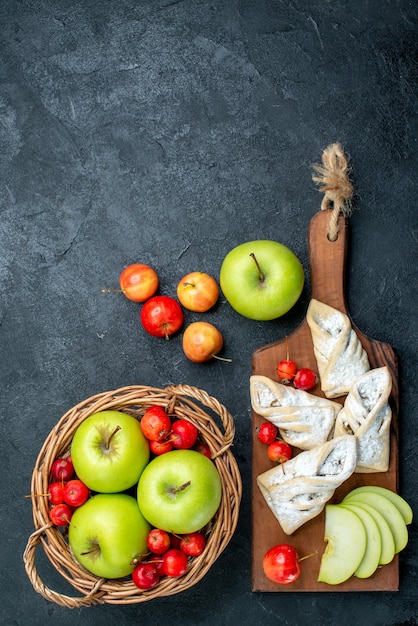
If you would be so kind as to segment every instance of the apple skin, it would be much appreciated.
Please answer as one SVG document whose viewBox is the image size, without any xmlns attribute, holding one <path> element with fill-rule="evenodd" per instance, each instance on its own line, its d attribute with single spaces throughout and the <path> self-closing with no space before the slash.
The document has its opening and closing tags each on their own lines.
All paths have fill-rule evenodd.
<svg viewBox="0 0 418 626">
<path fill-rule="evenodd" d="M 151 525 L 165 531 L 177 534 L 184 534 L 194 532 L 203 528 L 215 514 L 219 507 L 222 495 L 221 479 L 214 463 L 204 455 L 194 450 L 174 450 L 155 458 L 147 465 L 140 478 L 137 491 L 138 502 L 141 512 Z M 184 488 L 175 492 L 180 487 Z"/>
<path fill-rule="evenodd" d="M 270 240 L 258 240 L 243 243 L 234 248 L 227 254 L 222 263 L 220 273 L 220 284 L 222 291 L 232 308 L 245 317 L 261 321 L 273 320 L 285 314 L 292 308 L 299 298 L 302 292 L 304 284 L 304 270 L 298 258 L 289 248 L 278 242 Z M 260 269 L 265 279 L 261 280 Z M 251 255 L 255 255 L 256 262 Z"/>
<path fill-rule="evenodd" d="M 143 302 L 155 294 L 159 285 L 159 280 L 154 268 L 142 263 L 137 263 L 126 267 L 122 272 L 119 279 L 120 287 L 125 297 L 134 302 Z"/>
<path fill-rule="evenodd" d="M 72 441 L 71 451 L 74 468 L 79 479 L 93 491 L 105 493 L 112 493 L 124 491 L 136 484 L 144 468 L 149 460 L 150 453 L 148 441 L 142 433 L 139 421 L 132 416 L 122 412 L 109 410 L 96 413 L 85 419 L 77 428 Z M 104 443 L 111 437 L 108 450 Z"/>
<path fill-rule="evenodd" d="M 219 289 L 215 279 L 206 273 L 195 271 L 188 274 L 178 283 L 177 290 L 177 295 L 180 302 L 185 308 L 195 312 L 205 312 L 212 308 L 216 303 L 219 297 Z"/>
<path fill-rule="evenodd" d="M 120 578 L 131 574 L 136 564 L 135 559 L 148 552 L 146 540 L 151 527 L 141 513 L 134 497 L 126 494 L 117 494 L 98 494 L 94 496 L 74 511 L 68 535 L 71 549 L 76 559 L 89 571 L 99 577 L 114 579 Z"/>
</svg>

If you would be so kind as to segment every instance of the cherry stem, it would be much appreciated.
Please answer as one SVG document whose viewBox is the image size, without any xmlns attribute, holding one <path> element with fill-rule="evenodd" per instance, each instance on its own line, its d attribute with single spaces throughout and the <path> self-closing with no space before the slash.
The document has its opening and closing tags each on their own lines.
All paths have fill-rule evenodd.
<svg viewBox="0 0 418 626">
<path fill-rule="evenodd" d="M 259 264 L 254 253 L 250 253 L 250 257 L 252 257 L 255 263 L 259 273 L 259 278 L 260 282 L 264 282 L 265 278 L 265 276 L 261 269 L 260 265 Z"/>
<path fill-rule="evenodd" d="M 298 561 L 299 563 L 306 559 L 307 559 L 318 554 L 318 551 L 316 551 L 314 552 L 299 558 Z"/>
<path fill-rule="evenodd" d="M 286 360 L 289 361 L 289 348 L 288 341 L 288 337 L 287 335 L 285 339 L 286 343 Z"/>
<path fill-rule="evenodd" d="M 211 357 L 221 361 L 230 362 L 232 362 L 232 359 L 221 357 L 215 354 L 211 354 Z"/>
<path fill-rule="evenodd" d="M 52 494 L 48 493 L 43 493 L 41 494 L 31 494 L 23 496 L 26 498 L 46 497 L 48 497 Z"/>
<path fill-rule="evenodd" d="M 106 449 L 109 450 L 110 444 L 112 439 L 115 435 L 121 428 L 118 424 L 115 429 L 113 431 L 109 436 L 106 442 Z"/>
</svg>

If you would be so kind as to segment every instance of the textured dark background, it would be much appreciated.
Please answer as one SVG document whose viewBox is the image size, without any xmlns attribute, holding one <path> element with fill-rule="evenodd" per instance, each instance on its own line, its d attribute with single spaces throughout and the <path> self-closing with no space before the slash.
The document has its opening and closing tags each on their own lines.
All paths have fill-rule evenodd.
<svg viewBox="0 0 418 626">
<path fill-rule="evenodd" d="M 251 470 L 249 380 L 252 351 L 293 331 L 305 314 L 309 296 L 306 235 L 310 218 L 320 207 L 321 197 L 312 180 L 312 167 L 329 143 L 340 141 L 350 157 L 356 194 L 347 271 L 347 299 L 352 318 L 363 333 L 394 345 L 400 364 L 400 490 L 418 513 L 416 376 L 417 328 L 417 2 L 404 0 L 118 0 L 0 0 L 0 394 L 2 493 L 0 514 L 2 542 L 0 622 L 8 626 L 90 624 L 192 625 L 196 624 L 369 625 L 417 624 L 418 538 L 415 522 L 410 529 L 410 543 L 400 557 L 401 585 L 398 593 L 263 594 L 250 592 L 250 480 Z M 47 602 L 33 590 L 23 568 L 22 553 L 33 527 L 28 494 L 32 469 L 42 443 L 55 423 L 71 406 L 94 394 L 134 383 L 161 387 L 173 383 L 188 383 L 207 390 L 229 408 L 236 421 L 235 453 L 242 473 L 244 491 L 239 527 L 228 547 L 201 583 L 183 594 L 140 605 L 69 610 Z M 222 329 L 229 363 L 192 364 L 183 357 L 180 334 L 168 342 L 147 337 L 138 323 L 139 307 L 120 296 L 102 295 L 101 288 L 116 286 L 121 268 L 135 261 L 151 263 L 159 272 L 162 293 L 174 295 L 178 280 L 188 271 L 199 269 L 218 277 L 223 256 L 236 244 L 256 238 L 274 238 L 291 247 L 303 262 L 308 278 L 299 304 L 281 320 L 262 324 L 239 317 L 222 298 L 218 307 L 204 317 Z M 36 562 L 44 582 L 59 592 L 64 584 L 39 551 Z M 185 322 L 199 318 L 190 312 Z"/>
</svg>

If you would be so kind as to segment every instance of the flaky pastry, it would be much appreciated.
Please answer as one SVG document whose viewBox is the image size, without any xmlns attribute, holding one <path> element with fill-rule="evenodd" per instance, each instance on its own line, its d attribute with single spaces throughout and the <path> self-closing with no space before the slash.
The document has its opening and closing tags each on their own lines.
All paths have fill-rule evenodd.
<svg viewBox="0 0 418 626">
<path fill-rule="evenodd" d="M 321 388 L 327 398 L 334 398 L 348 393 L 353 382 L 361 375 L 368 371 L 370 367 L 367 354 L 351 324 L 349 317 L 340 311 L 315 299 L 312 299 L 307 310 L 306 320 L 310 328 L 313 342 L 314 353 L 316 357 L 321 384 Z"/>
<path fill-rule="evenodd" d="M 357 456 L 356 447 L 356 438 L 352 435 L 344 435 L 335 438 L 311 450 L 302 452 L 289 460 L 263 473 L 257 477 L 257 484 L 269 507 L 287 535 L 291 534 L 309 520 L 320 514 L 328 500 L 333 496 L 335 489 L 351 476 L 355 469 Z"/>
<path fill-rule="evenodd" d="M 253 374 L 250 378 L 250 391 L 252 408 L 258 414 L 270 421 L 278 427 L 282 439 L 291 445 L 304 450 L 310 449 L 327 441 L 333 430 L 337 414 L 341 409 L 341 404 L 274 381 L 267 377 Z"/>
<path fill-rule="evenodd" d="M 392 379 L 388 367 L 383 367 L 373 369 L 359 377 L 353 384 L 346 398 L 344 405 L 337 418 L 335 428 L 335 435 L 354 434 L 357 440 L 357 465 L 355 471 L 359 473 L 384 472 L 388 470 L 390 450 L 390 428 L 392 413 L 389 403 L 389 398 L 392 387 Z"/>
</svg>

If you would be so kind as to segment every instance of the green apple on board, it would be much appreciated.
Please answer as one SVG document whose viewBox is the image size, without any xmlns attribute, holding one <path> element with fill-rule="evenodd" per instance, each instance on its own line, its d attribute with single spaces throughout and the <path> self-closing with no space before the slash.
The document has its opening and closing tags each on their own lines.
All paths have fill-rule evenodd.
<svg viewBox="0 0 418 626">
<path fill-rule="evenodd" d="M 149 443 L 142 433 L 139 421 L 130 415 L 119 411 L 108 410 L 95 413 L 84 420 L 75 431 L 71 447 L 71 455 L 75 471 L 79 479 L 93 491 L 104 493 L 113 493 L 125 491 L 137 483 L 142 472 L 149 460 L 150 454 Z"/>
<path fill-rule="evenodd" d="M 194 450 L 187 449 L 183 450 L 173 450 L 151 460 L 142 473 L 138 484 L 137 495 L 139 507 L 142 513 L 151 525 L 162 530 L 179 534 L 184 534 L 194 532 L 203 528 L 215 514 L 219 507 L 222 495 L 222 486 L 218 471 L 214 463 L 203 454 Z"/>
<path fill-rule="evenodd" d="M 379 528 L 372 515 L 362 508 L 348 503 L 340 505 L 351 511 L 359 517 L 364 526 L 366 533 L 366 548 L 362 560 L 354 572 L 354 575 L 358 578 L 368 578 L 375 572 L 380 563 L 380 560 L 382 548 L 382 540 Z"/>
<path fill-rule="evenodd" d="M 340 504 L 330 504 L 325 507 L 325 539 L 327 545 L 321 559 L 318 581 L 334 585 L 339 584 L 347 580 L 353 575 L 360 578 L 368 578 L 376 572 L 378 567 L 391 562 L 395 554 L 399 552 L 406 546 L 408 539 L 407 525 L 412 522 L 413 514 L 411 507 L 399 494 L 381 486 L 363 486 L 354 489 L 348 493 Z"/>
<path fill-rule="evenodd" d="M 146 554 L 148 550 L 146 542 L 148 534 L 151 528 L 141 513 L 135 498 L 126 494 L 96 494 L 74 511 L 68 531 L 69 544 L 76 559 L 89 571 L 98 577 L 116 579 L 129 575 L 135 567 L 135 560 L 142 555 Z"/>
<path fill-rule="evenodd" d="M 234 248 L 227 254 L 222 263 L 220 273 L 220 286 L 227 300 L 234 310 L 247 318 L 263 321 L 272 320 L 285 314 L 292 308 L 301 295 L 304 283 L 304 270 L 298 258 L 289 248 L 278 242 L 270 240 L 257 240 L 243 243 Z"/>
<path fill-rule="evenodd" d="M 324 538 L 327 544 L 321 560 L 318 581 L 330 584 L 339 584 L 350 578 L 360 565 L 366 550 L 366 532 L 363 523 L 355 513 L 341 506 L 331 504 L 326 506 L 325 534 Z"/>
</svg>

